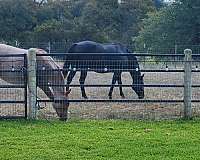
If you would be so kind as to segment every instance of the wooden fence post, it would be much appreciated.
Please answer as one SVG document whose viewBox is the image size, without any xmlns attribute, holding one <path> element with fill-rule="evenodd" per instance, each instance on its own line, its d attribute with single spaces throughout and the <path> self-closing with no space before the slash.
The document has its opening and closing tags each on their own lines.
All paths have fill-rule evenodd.
<svg viewBox="0 0 200 160">
<path fill-rule="evenodd" d="M 28 93 L 29 107 L 28 118 L 31 119 L 36 119 L 37 112 L 37 108 L 36 104 L 37 100 L 36 93 L 37 95 L 36 86 L 36 49 L 31 48 L 31 49 L 28 50 L 27 61 L 28 59 Z"/>
<path fill-rule="evenodd" d="M 185 49 L 184 52 L 185 57 L 184 60 L 184 118 L 189 119 L 193 118 L 192 117 L 192 108 L 191 104 L 192 90 L 192 50 L 190 49 Z"/>
</svg>

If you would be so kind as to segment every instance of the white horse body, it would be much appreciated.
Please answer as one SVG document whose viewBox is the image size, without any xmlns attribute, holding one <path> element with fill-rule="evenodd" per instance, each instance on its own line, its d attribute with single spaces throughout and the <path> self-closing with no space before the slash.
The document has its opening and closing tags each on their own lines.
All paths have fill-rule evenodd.
<svg viewBox="0 0 200 160">
<path fill-rule="evenodd" d="M 67 100 L 67 99 L 64 86 L 64 79 L 63 75 L 60 70 L 52 72 L 50 76 L 49 71 L 52 70 L 59 69 L 59 67 L 55 62 L 50 56 L 37 56 L 37 70 L 45 70 L 42 72 L 38 72 L 37 77 L 37 81 L 38 87 L 42 89 L 47 96 L 51 99 Z M 24 79 L 23 72 L 14 72 L 14 70 L 19 70 L 23 71 L 24 67 L 24 58 L 22 57 L 13 57 L 15 56 L 9 57 L 3 56 L 1 57 L 0 58 L 0 78 L 4 80 L 9 83 L 16 84 L 24 84 Z M 22 54 L 27 54 L 28 50 L 23 49 L 3 44 L 0 44 L 0 55 Z M 61 119 L 66 119 L 67 117 L 67 110 L 69 105 L 67 102 L 66 104 L 62 103 L 53 103 L 53 106 L 56 111 L 58 115 Z M 37 54 L 46 54 L 45 50 L 38 49 L 36 50 Z M 47 86 L 49 84 L 56 84 L 56 85 L 60 84 L 62 86 L 58 87 L 52 86 L 51 88 Z M 8 72 L 3 72 L 5 71 L 10 71 Z"/>
<path fill-rule="evenodd" d="M 0 71 L 11 71 L 9 72 L 0 72 L 0 78 L 8 82 L 8 83 L 17 84 L 22 84 L 24 83 L 23 74 L 22 72 L 12 72 L 12 70 L 19 70 L 23 69 L 24 65 L 24 58 L 22 57 L 0 57 Z M 14 47 L 3 44 L 0 44 L 0 55 L 4 55 L 19 54 L 27 54 L 28 51 L 26 50 Z"/>
</svg>

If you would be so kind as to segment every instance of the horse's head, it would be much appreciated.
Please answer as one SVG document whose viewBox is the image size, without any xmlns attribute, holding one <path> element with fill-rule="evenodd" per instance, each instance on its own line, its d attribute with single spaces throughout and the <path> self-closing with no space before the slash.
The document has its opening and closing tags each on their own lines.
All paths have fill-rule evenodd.
<svg viewBox="0 0 200 160">
<path fill-rule="evenodd" d="M 57 97 L 58 98 L 54 98 L 53 106 L 56 111 L 57 115 L 58 115 L 60 120 L 65 121 L 68 119 L 68 109 L 69 105 L 68 98 L 68 94 L 69 94 L 71 90 L 70 90 L 66 92 L 65 95 Z"/>
<path fill-rule="evenodd" d="M 139 99 L 143 99 L 144 97 L 144 79 L 143 81 L 144 77 L 144 73 L 143 75 L 138 75 L 134 76 L 133 84 L 132 88 L 136 93 L 137 94 Z"/>
</svg>

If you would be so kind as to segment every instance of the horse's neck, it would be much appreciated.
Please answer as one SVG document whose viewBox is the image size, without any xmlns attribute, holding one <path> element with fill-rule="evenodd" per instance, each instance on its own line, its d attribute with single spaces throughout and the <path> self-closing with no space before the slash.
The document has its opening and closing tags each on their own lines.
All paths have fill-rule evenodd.
<svg viewBox="0 0 200 160">
<path fill-rule="evenodd" d="M 50 76 L 48 71 L 48 75 L 41 75 L 41 79 L 43 79 L 44 76 L 48 77 L 47 78 L 48 83 L 55 85 L 64 85 L 64 79 L 63 75 L 59 69 L 61 68 L 55 63 L 55 62 L 52 57 L 48 56 L 38 56 L 38 60 L 37 58 L 39 65 L 38 63 L 39 67 L 40 68 L 37 68 L 41 70 L 42 68 L 40 67 L 45 66 L 47 70 L 51 70 L 52 73 Z M 64 86 L 51 86 L 52 90 L 53 90 L 54 98 L 58 97 L 63 96 L 65 91 Z M 41 53 L 46 53 L 45 51 L 43 52 L 38 52 Z M 56 70 L 58 71 L 52 71 L 52 70 Z"/>
<path fill-rule="evenodd" d="M 64 78 L 61 72 L 62 71 L 57 70 L 59 71 L 53 71 L 53 74 L 51 76 L 47 76 L 50 78 L 48 78 L 48 82 L 53 85 L 53 86 L 49 87 L 52 88 L 54 96 L 54 98 L 59 97 L 64 95 L 65 91 L 63 84 L 64 86 Z M 61 86 L 54 86 L 55 85 L 63 85 Z"/>
</svg>

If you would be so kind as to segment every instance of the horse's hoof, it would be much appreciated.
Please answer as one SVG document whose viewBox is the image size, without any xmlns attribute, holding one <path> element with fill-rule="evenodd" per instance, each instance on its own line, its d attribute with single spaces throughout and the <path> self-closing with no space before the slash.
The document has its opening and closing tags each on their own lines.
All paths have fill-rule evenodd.
<svg viewBox="0 0 200 160">
<path fill-rule="evenodd" d="M 110 101 L 112 98 L 112 96 L 109 96 Z"/>
<path fill-rule="evenodd" d="M 67 118 L 59 118 L 60 121 L 67 121 Z"/>
<path fill-rule="evenodd" d="M 87 96 L 83 96 L 84 99 L 88 99 L 88 97 Z"/>
</svg>

